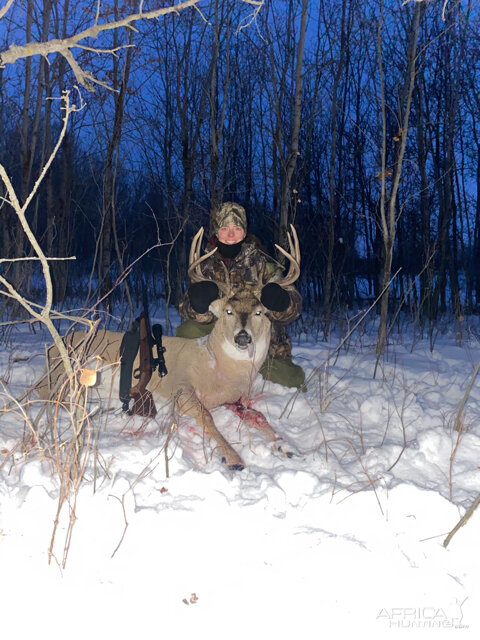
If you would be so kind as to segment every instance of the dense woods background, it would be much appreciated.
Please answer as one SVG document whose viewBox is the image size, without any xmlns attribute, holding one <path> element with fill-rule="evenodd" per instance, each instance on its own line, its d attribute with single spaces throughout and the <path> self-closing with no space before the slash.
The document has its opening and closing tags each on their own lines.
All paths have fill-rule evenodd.
<svg viewBox="0 0 480 640">
<path fill-rule="evenodd" d="M 20 201 L 25 201 L 56 142 L 62 125 L 61 92 L 67 90 L 79 109 L 70 116 L 66 136 L 26 215 L 47 257 L 77 256 L 75 261 L 50 262 L 57 305 L 73 296 L 88 306 L 104 295 L 103 305 L 120 313 L 129 296 L 138 300 L 142 276 L 157 301 L 164 296 L 174 304 L 183 291 L 190 238 L 201 224 L 208 228 L 210 210 L 223 200 L 235 200 L 247 207 L 251 230 L 271 253 L 275 242 L 284 242 L 287 225 L 296 224 L 303 253 L 301 287 L 305 308 L 327 328 L 334 314 L 372 300 L 385 290 L 379 312 L 392 314 L 402 301 L 420 321 L 435 322 L 439 314 L 477 312 L 480 308 L 480 8 L 479 0 L 408 2 L 397 0 L 266 0 L 257 4 L 236 0 L 208 0 L 154 20 L 136 20 L 131 26 L 104 32 L 72 50 L 74 61 L 95 80 L 81 84 L 68 55 L 28 55 L 0 69 L 0 162 L 9 174 Z M 90 26 L 172 2 L 16 0 L 0 21 L 0 53 L 13 45 L 66 38 Z M 33 251 L 11 206 L 1 200 L 0 257 L 29 257 Z M 33 301 L 43 288 L 35 261 L 1 262 L 0 274 Z M 1 297 L 2 312 L 16 313 L 9 296 Z M 127 267 L 146 252 L 119 286 L 114 285 Z"/>
</svg>

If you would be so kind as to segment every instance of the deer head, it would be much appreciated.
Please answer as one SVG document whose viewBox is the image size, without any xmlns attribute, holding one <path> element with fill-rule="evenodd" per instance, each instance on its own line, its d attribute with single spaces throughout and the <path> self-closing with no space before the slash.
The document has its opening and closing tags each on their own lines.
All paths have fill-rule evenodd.
<svg viewBox="0 0 480 640">
<path fill-rule="evenodd" d="M 249 287 L 232 295 L 220 298 L 211 303 L 210 308 L 217 320 L 209 340 L 216 346 L 220 347 L 223 353 L 235 360 L 249 361 L 256 366 L 260 366 L 267 355 L 270 339 L 270 328 L 271 324 L 265 308 L 260 302 L 255 291 Z"/>
</svg>

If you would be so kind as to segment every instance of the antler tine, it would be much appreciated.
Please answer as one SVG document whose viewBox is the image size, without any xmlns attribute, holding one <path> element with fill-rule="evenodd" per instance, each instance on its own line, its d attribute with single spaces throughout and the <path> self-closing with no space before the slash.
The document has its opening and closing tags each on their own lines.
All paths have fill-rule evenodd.
<svg viewBox="0 0 480 640">
<path fill-rule="evenodd" d="M 275 246 L 285 257 L 287 257 L 290 263 L 287 275 L 276 282 L 283 287 L 294 283 L 300 275 L 300 260 L 301 258 L 299 242 L 297 233 L 293 225 L 290 225 L 291 231 L 293 233 L 287 232 L 287 236 L 289 244 L 290 251 L 288 252 L 276 243 Z"/>
<path fill-rule="evenodd" d="M 198 255 L 198 250 L 201 245 L 202 239 L 203 239 L 204 229 L 202 226 L 195 235 L 192 240 L 189 255 L 189 267 L 197 259 Z"/>
<path fill-rule="evenodd" d="M 300 265 L 301 258 L 300 247 L 297 233 L 295 228 L 291 223 L 290 227 L 292 232 L 291 236 L 289 232 L 287 235 L 289 243 L 290 251 L 297 261 L 298 265 Z M 292 235 L 293 237 L 293 244 L 292 241 Z"/>
<path fill-rule="evenodd" d="M 208 252 L 202 256 L 199 255 L 204 232 L 203 226 L 201 227 L 194 237 L 192 241 L 189 256 L 189 262 L 188 275 L 192 283 L 194 282 L 207 281 L 210 279 L 204 277 L 200 269 L 200 264 L 212 255 L 218 250 L 216 246 L 212 251 Z"/>
</svg>

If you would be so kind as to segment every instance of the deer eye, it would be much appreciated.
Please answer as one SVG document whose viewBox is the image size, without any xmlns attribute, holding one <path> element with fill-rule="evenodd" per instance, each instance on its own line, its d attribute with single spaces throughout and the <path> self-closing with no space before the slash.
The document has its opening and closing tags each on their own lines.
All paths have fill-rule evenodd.
<svg viewBox="0 0 480 640">
<path fill-rule="evenodd" d="M 230 309 L 226 309 L 226 314 L 229 315 L 233 315 L 233 311 Z"/>
<path fill-rule="evenodd" d="M 257 310 L 255 313 L 256 316 L 258 316 L 262 315 L 262 311 L 261 310 Z"/>
</svg>

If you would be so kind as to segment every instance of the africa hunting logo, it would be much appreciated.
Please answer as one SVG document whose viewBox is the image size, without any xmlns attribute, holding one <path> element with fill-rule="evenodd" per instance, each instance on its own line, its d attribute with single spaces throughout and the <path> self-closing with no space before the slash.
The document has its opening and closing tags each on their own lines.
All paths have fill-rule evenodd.
<svg viewBox="0 0 480 640">
<path fill-rule="evenodd" d="M 468 625 L 463 624 L 463 615 L 462 608 L 467 598 L 461 603 L 457 603 L 447 608 L 431 606 L 419 607 L 400 607 L 382 608 L 376 616 L 377 620 L 385 622 L 389 628 L 445 628 L 468 629 Z"/>
</svg>

